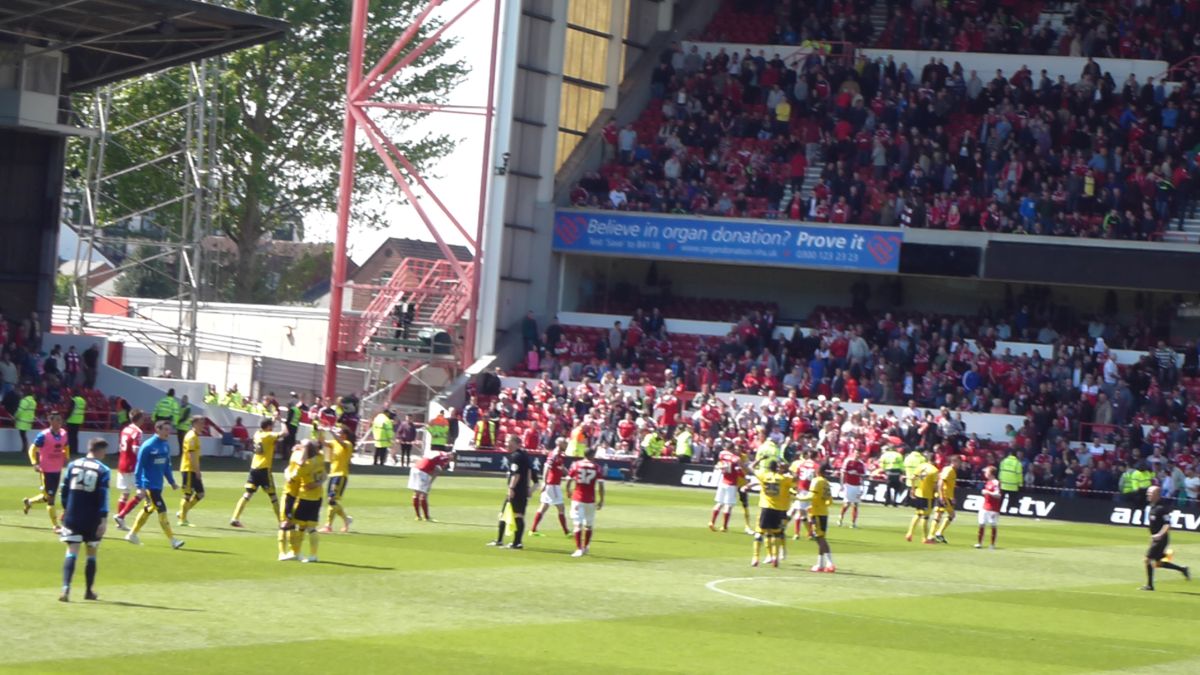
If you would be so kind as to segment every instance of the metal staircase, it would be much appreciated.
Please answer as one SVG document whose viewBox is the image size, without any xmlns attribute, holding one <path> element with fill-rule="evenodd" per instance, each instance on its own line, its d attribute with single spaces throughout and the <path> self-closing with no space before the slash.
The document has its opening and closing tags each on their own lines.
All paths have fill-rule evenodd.
<svg viewBox="0 0 1200 675">
<path fill-rule="evenodd" d="M 338 338 L 338 358 L 342 361 L 367 361 L 374 408 L 381 408 L 398 400 L 411 382 L 424 382 L 419 375 L 429 367 L 441 367 L 451 374 L 458 370 L 461 362 L 463 322 L 470 302 L 469 285 L 462 282 L 462 274 L 471 275 L 470 264 L 458 261 L 405 258 L 385 284 L 375 286 L 355 285 L 354 289 L 371 291 L 374 297 L 361 314 L 344 316 Z M 404 328 L 395 327 L 394 311 L 405 302 L 413 304 L 413 320 Z"/>
</svg>

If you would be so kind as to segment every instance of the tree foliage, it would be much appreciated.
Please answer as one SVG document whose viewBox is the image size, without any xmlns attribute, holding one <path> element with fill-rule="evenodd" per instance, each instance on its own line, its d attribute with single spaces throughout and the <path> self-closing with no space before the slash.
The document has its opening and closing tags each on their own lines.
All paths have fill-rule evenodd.
<svg viewBox="0 0 1200 675">
<path fill-rule="evenodd" d="M 336 208 L 351 2 L 320 0 L 226 0 L 225 5 L 289 21 L 291 29 L 284 39 L 224 56 L 219 81 L 221 109 L 218 155 L 214 168 L 222 193 L 213 226 L 237 245 L 233 268 L 220 277 L 229 281 L 207 295 L 243 302 L 274 302 L 273 292 L 262 283 L 261 248 L 268 233 L 298 216 Z M 106 181 L 100 214 L 112 219 L 153 206 L 181 192 L 182 156 Z M 442 41 L 420 56 L 406 75 L 382 90 L 376 99 L 430 103 L 441 102 L 466 73 L 465 65 L 445 58 L 450 45 Z M 171 109 L 186 102 L 188 71 L 182 67 L 122 87 L 114 93 L 110 129 Z M 168 155 L 183 137 L 182 117 L 165 116 L 109 143 L 103 170 L 110 175 L 153 157 Z M 381 227 L 385 205 L 398 199 L 386 169 L 360 134 L 353 227 Z M 425 5 L 419 0 L 372 0 L 365 62 L 369 70 Z M 437 134 L 397 143 L 417 169 L 425 169 L 453 148 L 452 138 Z M 379 114 L 372 116 L 394 139 L 402 138 L 422 116 L 414 113 Z M 153 217 L 156 224 L 178 234 L 181 226 L 180 208 L 171 206 Z M 70 159 L 77 168 L 84 167 L 85 153 L 76 146 Z M 437 28 L 427 25 L 407 49 Z"/>
</svg>

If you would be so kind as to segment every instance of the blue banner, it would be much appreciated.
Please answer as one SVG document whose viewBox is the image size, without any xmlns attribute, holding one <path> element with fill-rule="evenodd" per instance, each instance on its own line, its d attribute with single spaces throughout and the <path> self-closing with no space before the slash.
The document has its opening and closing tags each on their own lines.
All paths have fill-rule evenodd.
<svg viewBox="0 0 1200 675">
<path fill-rule="evenodd" d="M 563 210 L 556 212 L 553 250 L 574 253 L 592 253 L 664 259 L 681 259 L 882 272 L 897 272 L 903 235 L 901 230 L 883 230 L 844 226 L 796 225 L 747 220 L 712 220 L 651 214 L 599 211 L 595 212 Z"/>
</svg>

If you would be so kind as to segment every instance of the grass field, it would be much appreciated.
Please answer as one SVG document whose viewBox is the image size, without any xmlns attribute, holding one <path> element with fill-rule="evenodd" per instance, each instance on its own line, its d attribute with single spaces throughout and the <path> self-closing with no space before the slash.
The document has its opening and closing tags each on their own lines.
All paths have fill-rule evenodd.
<svg viewBox="0 0 1200 675">
<path fill-rule="evenodd" d="M 500 478 L 446 477 L 436 483 L 430 499 L 435 523 L 414 522 L 403 477 L 396 475 L 354 475 L 345 499 L 357 532 L 322 536 L 320 564 L 278 563 L 268 502 L 259 494 L 246 511 L 247 532 L 226 526 L 245 472 L 206 470 L 209 497 L 195 509 L 183 551 L 172 551 L 152 519 L 139 547 L 126 544 L 114 529 L 101 549 L 97 602 L 57 603 L 62 552 L 41 509 L 22 517 L 18 499 L 31 493 L 35 475 L 26 467 L 0 466 L 0 672 L 314 672 L 335 673 L 478 672 L 561 673 L 922 672 L 1200 672 L 1200 584 L 1188 585 L 1174 572 L 1161 571 L 1156 594 L 1139 592 L 1145 530 L 1004 519 L 999 551 L 973 550 L 974 516 L 966 513 L 947 533 L 951 546 L 908 545 L 902 538 L 907 512 L 866 506 L 859 530 L 832 529 L 830 540 L 839 569 L 837 575 L 809 574 L 816 548 L 810 541 L 789 542 L 789 560 L 779 569 L 749 568 L 750 539 L 742 533 L 714 534 L 705 528 L 713 493 L 705 490 L 609 485 L 609 504 L 599 514 L 591 556 L 575 560 L 552 515 L 543 538 L 528 538 L 526 551 L 487 549 L 501 495 Z M 1175 533 L 1173 545 L 1181 562 L 1200 561 L 1200 546 L 1194 536 Z M 82 597 L 82 563 L 77 574 L 77 598 Z"/>
</svg>

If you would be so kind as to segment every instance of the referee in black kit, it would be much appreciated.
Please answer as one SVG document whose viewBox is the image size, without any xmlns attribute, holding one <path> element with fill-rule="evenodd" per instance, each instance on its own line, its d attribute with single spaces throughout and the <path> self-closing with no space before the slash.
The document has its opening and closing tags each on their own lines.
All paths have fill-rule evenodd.
<svg viewBox="0 0 1200 675">
<path fill-rule="evenodd" d="M 1160 501 L 1161 487 L 1152 486 L 1147 489 L 1146 498 L 1149 508 L 1147 523 L 1151 534 L 1151 543 L 1144 559 L 1148 583 L 1139 589 L 1145 591 L 1154 591 L 1154 567 L 1161 567 L 1178 571 L 1184 575 L 1185 579 L 1190 581 L 1190 567 L 1181 566 L 1171 562 L 1171 553 L 1169 547 L 1170 514 L 1173 509 Z"/>
<path fill-rule="evenodd" d="M 532 477 L 532 464 L 528 454 L 521 446 L 519 438 L 515 435 L 509 435 L 506 442 L 508 458 L 507 492 L 505 501 L 502 505 L 499 516 L 497 540 L 489 542 L 490 546 L 502 547 L 506 529 L 505 506 L 511 506 L 514 518 L 515 530 L 512 543 L 508 547 L 512 549 L 521 549 L 525 525 L 525 517 Z"/>
</svg>

